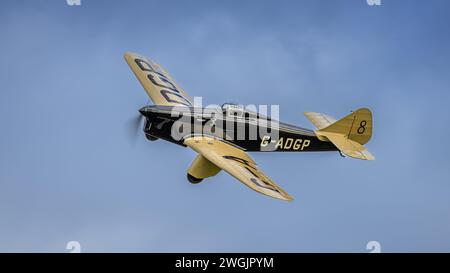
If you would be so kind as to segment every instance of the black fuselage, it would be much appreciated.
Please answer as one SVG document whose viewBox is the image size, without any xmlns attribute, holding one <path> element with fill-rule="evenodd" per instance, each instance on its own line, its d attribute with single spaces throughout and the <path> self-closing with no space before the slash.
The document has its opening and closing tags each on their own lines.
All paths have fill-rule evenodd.
<svg viewBox="0 0 450 273">
<path fill-rule="evenodd" d="M 284 123 L 278 122 L 256 113 L 247 112 L 241 116 L 231 116 L 226 113 L 220 113 L 199 108 L 160 106 L 145 106 L 140 111 L 146 118 L 144 131 L 148 139 L 153 140 L 157 138 L 162 139 L 184 146 L 183 140 L 187 137 L 194 135 L 206 135 L 221 139 L 238 147 L 244 150 L 253 152 L 268 151 L 293 151 L 297 152 L 320 151 L 337 151 L 338 149 L 330 142 L 319 140 L 313 131 Z"/>
</svg>

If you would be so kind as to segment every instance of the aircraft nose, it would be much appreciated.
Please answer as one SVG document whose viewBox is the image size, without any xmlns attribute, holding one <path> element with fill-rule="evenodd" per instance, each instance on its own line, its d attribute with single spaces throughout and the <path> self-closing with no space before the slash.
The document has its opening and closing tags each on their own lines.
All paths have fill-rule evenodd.
<svg viewBox="0 0 450 273">
<path fill-rule="evenodd" d="M 143 108 L 139 109 L 139 112 L 143 115 L 145 116 L 147 112 L 147 111 L 146 107 L 141 107 Z"/>
</svg>

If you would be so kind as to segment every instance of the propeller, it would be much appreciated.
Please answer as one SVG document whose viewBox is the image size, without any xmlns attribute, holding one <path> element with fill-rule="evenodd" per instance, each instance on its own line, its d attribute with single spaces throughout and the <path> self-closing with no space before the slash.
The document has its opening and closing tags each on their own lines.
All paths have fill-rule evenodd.
<svg viewBox="0 0 450 273">
<path fill-rule="evenodd" d="M 145 118 L 143 115 L 140 114 L 128 120 L 126 125 L 129 136 L 129 139 L 131 143 L 135 144 L 137 140 L 139 135 L 142 131 Z"/>
</svg>

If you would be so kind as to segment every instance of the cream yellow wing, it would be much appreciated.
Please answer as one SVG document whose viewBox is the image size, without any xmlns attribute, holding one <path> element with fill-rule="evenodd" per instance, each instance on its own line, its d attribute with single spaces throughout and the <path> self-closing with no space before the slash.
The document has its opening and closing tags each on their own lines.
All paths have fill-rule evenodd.
<svg viewBox="0 0 450 273">
<path fill-rule="evenodd" d="M 191 107 L 193 104 L 192 98 L 181 88 L 178 85 L 162 67 L 149 59 L 141 55 L 135 53 L 127 52 L 124 55 L 126 61 L 144 88 L 149 96 L 156 105 L 183 106 Z"/>
<path fill-rule="evenodd" d="M 294 200 L 291 196 L 272 181 L 260 170 L 255 162 L 251 159 L 249 155 L 242 150 L 229 144 L 228 144 L 221 140 L 203 136 L 199 136 L 197 137 L 192 137 L 185 140 L 184 143 L 200 154 L 219 168 L 222 169 L 252 189 L 263 194 L 279 199 L 289 201 Z"/>
</svg>

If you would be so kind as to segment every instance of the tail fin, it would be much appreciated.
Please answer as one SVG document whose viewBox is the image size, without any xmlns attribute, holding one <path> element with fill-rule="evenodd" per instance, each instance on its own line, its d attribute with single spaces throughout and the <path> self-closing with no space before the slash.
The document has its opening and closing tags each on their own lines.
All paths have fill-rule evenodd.
<svg viewBox="0 0 450 273">
<path fill-rule="evenodd" d="M 362 108 L 337 121 L 333 118 L 323 114 L 310 112 L 304 113 L 309 120 L 319 128 L 315 132 L 319 139 L 323 141 L 330 141 L 343 153 L 351 157 L 367 160 L 374 160 L 375 158 L 363 145 L 369 141 L 372 135 L 372 114 L 370 110 L 366 108 Z"/>
<path fill-rule="evenodd" d="M 345 135 L 349 139 L 355 141 L 361 144 L 366 144 L 370 139 L 372 135 L 372 114 L 370 110 L 366 108 L 361 108 L 341 119 L 324 128 L 318 130 L 322 132 L 335 133 Z"/>
</svg>

